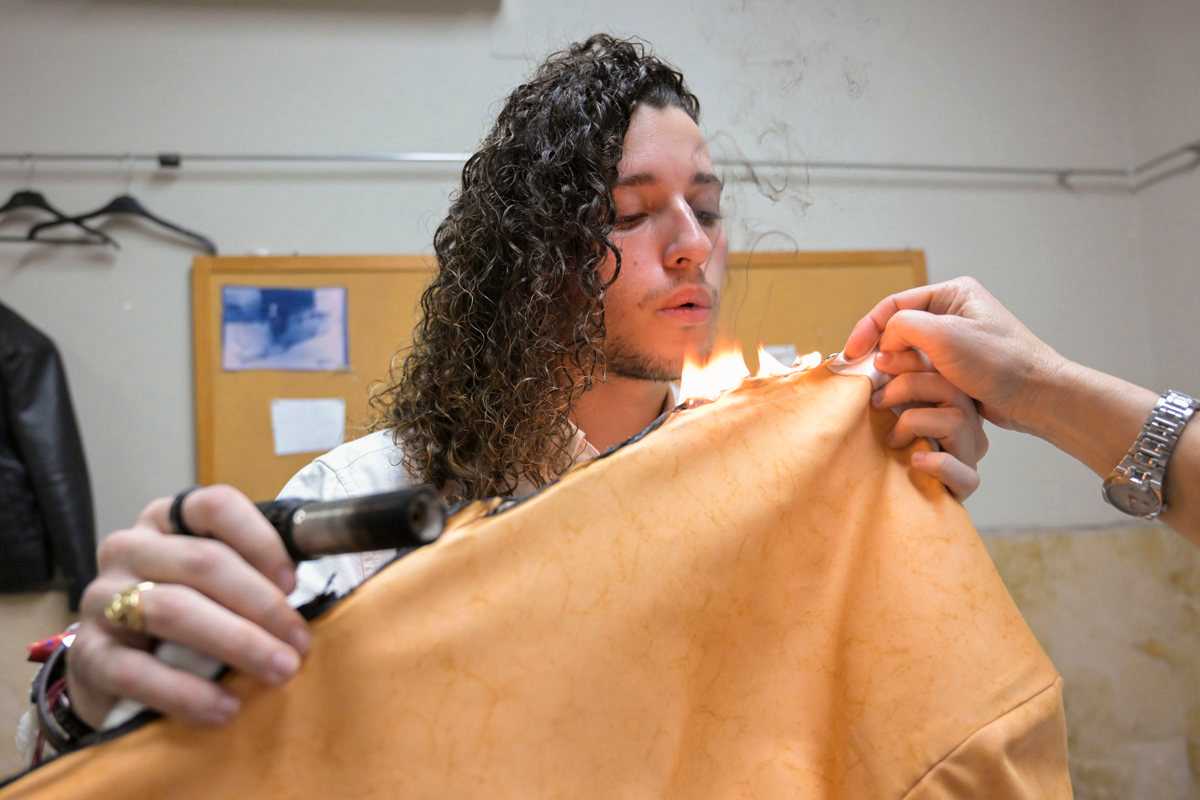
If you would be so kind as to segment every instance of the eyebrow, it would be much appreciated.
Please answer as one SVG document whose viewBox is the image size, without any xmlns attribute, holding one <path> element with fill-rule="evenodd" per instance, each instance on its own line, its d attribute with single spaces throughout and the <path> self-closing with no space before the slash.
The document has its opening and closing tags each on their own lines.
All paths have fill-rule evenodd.
<svg viewBox="0 0 1200 800">
<path fill-rule="evenodd" d="M 653 185 L 658 183 L 658 179 L 653 173 L 641 172 L 619 178 L 615 185 L 619 187 L 631 187 Z M 691 182 L 694 185 L 715 185 L 723 188 L 723 181 L 714 174 L 707 172 L 698 172 L 693 175 Z"/>
</svg>

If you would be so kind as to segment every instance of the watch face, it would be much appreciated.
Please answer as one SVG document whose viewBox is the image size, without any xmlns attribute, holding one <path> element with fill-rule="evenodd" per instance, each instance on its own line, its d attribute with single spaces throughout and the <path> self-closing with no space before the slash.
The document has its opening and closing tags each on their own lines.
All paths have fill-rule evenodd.
<svg viewBox="0 0 1200 800">
<path fill-rule="evenodd" d="M 1161 512 L 1162 502 L 1156 493 L 1146 487 L 1131 483 L 1123 482 L 1114 482 L 1105 484 L 1104 490 L 1107 497 L 1114 506 L 1128 514 L 1139 517 L 1144 517 Z"/>
</svg>

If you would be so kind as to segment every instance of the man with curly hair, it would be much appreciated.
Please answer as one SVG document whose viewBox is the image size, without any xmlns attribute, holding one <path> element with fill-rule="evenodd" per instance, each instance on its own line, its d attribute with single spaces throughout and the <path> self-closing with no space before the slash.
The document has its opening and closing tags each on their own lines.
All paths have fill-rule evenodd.
<svg viewBox="0 0 1200 800">
<path fill-rule="evenodd" d="M 436 484 L 451 500 L 529 493 L 569 467 L 639 432 L 672 404 L 685 353 L 706 353 L 713 341 L 728 247 L 720 210 L 722 188 L 698 125 L 699 104 L 678 71 L 646 52 L 641 44 L 600 34 L 553 55 L 510 95 L 494 126 L 462 171 L 462 184 L 433 240 L 439 269 L 421 301 L 423 315 L 393 383 L 375 398 L 380 429 L 315 460 L 286 485 L 283 495 L 328 498 L 388 490 L 421 481 Z M 82 624 L 69 658 L 68 687 L 74 711 L 95 726 L 121 696 L 200 724 L 222 724 L 238 713 L 238 700 L 218 685 L 158 662 L 147 652 L 151 638 L 177 641 L 275 685 L 293 676 L 310 641 L 304 621 L 288 604 L 327 587 L 346 592 L 382 563 L 390 553 L 332 557 L 294 569 L 274 531 L 246 497 L 228 487 L 210 487 L 190 493 L 182 511 L 191 529 L 209 531 L 217 541 L 170 535 L 169 498 L 152 501 L 132 528 L 109 535 L 101 549 L 101 573 L 85 593 Z M 973 403 L 933 373 L 910 400 L 940 404 L 901 415 L 892 444 L 903 446 L 917 436 L 937 437 L 945 451 L 932 463 L 913 466 L 934 473 L 961 497 L 979 483 L 974 467 L 987 445 Z M 157 584 L 142 600 L 173 611 L 147 614 L 148 636 L 134 635 L 106 621 L 103 611 L 115 594 L 146 579 Z"/>
<path fill-rule="evenodd" d="M 696 124 L 700 107 L 678 72 L 628 42 L 597 36 L 552 57 L 509 97 L 494 126 L 464 168 L 461 187 L 433 239 L 439 270 L 422 298 L 422 317 L 396 383 L 376 399 L 382 422 L 403 452 L 407 471 L 459 498 L 511 494 L 546 483 L 576 458 L 584 429 L 589 444 L 600 450 L 635 433 L 664 408 L 668 382 L 678 378 L 684 351 L 702 352 L 710 347 L 727 247 L 720 221 L 721 187 Z M 663 153 L 679 154 L 668 177 Z"/>
</svg>

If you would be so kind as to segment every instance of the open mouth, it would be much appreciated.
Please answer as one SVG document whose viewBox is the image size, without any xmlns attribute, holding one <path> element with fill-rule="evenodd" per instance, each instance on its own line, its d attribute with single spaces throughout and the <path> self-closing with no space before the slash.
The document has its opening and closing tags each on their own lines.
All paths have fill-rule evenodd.
<svg viewBox="0 0 1200 800">
<path fill-rule="evenodd" d="M 707 287 L 696 285 L 690 285 L 679 288 L 666 298 L 659 310 L 661 316 L 683 324 L 698 324 L 707 323 L 711 314 L 714 299 L 713 294 Z"/>
<path fill-rule="evenodd" d="M 693 302 L 687 302 L 661 309 L 659 313 L 664 317 L 686 324 L 694 324 L 707 323 L 710 317 L 711 307 Z"/>
</svg>

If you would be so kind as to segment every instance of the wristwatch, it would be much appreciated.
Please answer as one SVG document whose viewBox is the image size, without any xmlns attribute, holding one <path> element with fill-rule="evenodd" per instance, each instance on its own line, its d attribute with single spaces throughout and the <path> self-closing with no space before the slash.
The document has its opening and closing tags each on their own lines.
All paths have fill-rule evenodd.
<svg viewBox="0 0 1200 800">
<path fill-rule="evenodd" d="M 1126 514 L 1145 519 L 1155 519 L 1166 509 L 1164 487 L 1168 464 L 1184 427 L 1200 407 L 1200 401 L 1176 390 L 1167 390 L 1157 401 L 1132 447 L 1102 485 L 1102 494 L 1106 501 Z"/>
</svg>

